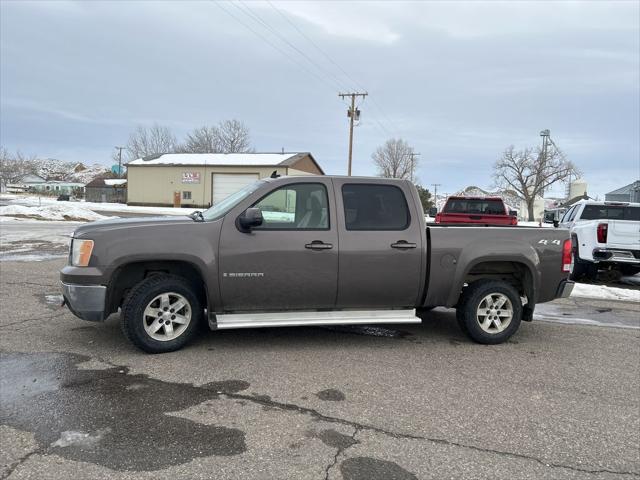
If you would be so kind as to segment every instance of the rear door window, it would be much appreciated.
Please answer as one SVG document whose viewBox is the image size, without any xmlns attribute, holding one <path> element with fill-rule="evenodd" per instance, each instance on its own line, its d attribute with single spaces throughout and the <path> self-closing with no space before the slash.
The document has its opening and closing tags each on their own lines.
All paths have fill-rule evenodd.
<svg viewBox="0 0 640 480">
<path fill-rule="evenodd" d="M 483 214 L 492 215 L 503 215 L 506 213 L 502 202 L 499 200 L 469 199 L 450 199 L 445 206 L 444 211 L 446 213 L 470 214 L 479 215 Z"/>
<path fill-rule="evenodd" d="M 410 214 L 404 194 L 400 188 L 392 185 L 360 184 L 344 184 L 342 189 L 346 230 L 405 230 L 410 224 Z"/>
<path fill-rule="evenodd" d="M 586 205 L 580 219 L 587 220 L 632 220 L 636 221 L 640 220 L 640 207 L 603 205 Z"/>
</svg>

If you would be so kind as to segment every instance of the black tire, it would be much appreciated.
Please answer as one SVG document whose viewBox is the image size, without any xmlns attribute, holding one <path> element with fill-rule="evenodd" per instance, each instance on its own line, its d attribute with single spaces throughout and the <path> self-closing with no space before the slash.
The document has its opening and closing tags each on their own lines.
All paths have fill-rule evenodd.
<svg viewBox="0 0 640 480">
<path fill-rule="evenodd" d="M 598 269 L 596 264 L 592 262 L 581 260 L 580 258 L 576 257 L 574 261 L 573 269 L 570 276 L 570 279 L 576 281 L 584 280 L 589 281 L 596 281 L 598 273 Z"/>
<path fill-rule="evenodd" d="M 483 344 L 497 344 L 505 342 L 518 330 L 522 317 L 522 303 L 518 292 L 513 286 L 503 281 L 486 279 L 482 279 L 472 283 L 464 289 L 457 307 L 456 315 L 458 323 L 464 333 L 468 335 L 473 341 Z M 504 330 L 492 332 L 484 330 L 480 325 L 477 312 L 484 299 L 490 295 L 500 295 L 506 297 L 511 304 L 512 314 L 510 321 Z M 493 328 L 497 329 L 497 325 L 492 323 Z"/>
<path fill-rule="evenodd" d="M 183 278 L 178 276 L 165 274 L 158 274 L 144 280 L 131 289 L 122 307 L 121 322 L 121 329 L 129 341 L 142 350 L 148 353 L 163 353 L 178 350 L 188 343 L 198 331 L 203 318 L 203 308 L 191 285 Z M 180 295 L 187 301 L 191 316 L 188 324 L 177 337 L 166 340 L 160 340 L 152 338 L 145 328 L 145 323 L 152 317 L 144 316 L 145 310 L 156 297 L 170 292 Z"/>
<path fill-rule="evenodd" d="M 595 263 L 583 260 L 580 258 L 578 240 L 576 236 L 572 236 L 573 259 L 574 261 L 573 267 L 569 278 L 574 281 L 584 280 L 589 281 L 596 281 L 598 273 L 598 268 Z"/>
</svg>

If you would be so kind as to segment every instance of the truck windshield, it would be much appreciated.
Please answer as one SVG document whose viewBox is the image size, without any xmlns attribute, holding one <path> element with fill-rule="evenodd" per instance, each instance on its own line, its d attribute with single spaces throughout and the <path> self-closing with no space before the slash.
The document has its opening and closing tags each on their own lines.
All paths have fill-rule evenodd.
<svg viewBox="0 0 640 480">
<path fill-rule="evenodd" d="M 609 219 L 610 220 L 625 220 L 640 221 L 640 207 L 626 206 L 598 205 L 586 205 L 580 218 L 583 220 Z"/>
<path fill-rule="evenodd" d="M 472 199 L 450 199 L 446 204 L 444 208 L 444 213 L 475 214 L 487 214 L 502 215 L 506 214 L 502 201 L 498 200 Z"/>
<path fill-rule="evenodd" d="M 225 198 L 202 213 L 205 220 L 214 220 L 223 216 L 245 198 L 258 189 L 265 181 L 257 181 L 246 186 Z"/>
</svg>

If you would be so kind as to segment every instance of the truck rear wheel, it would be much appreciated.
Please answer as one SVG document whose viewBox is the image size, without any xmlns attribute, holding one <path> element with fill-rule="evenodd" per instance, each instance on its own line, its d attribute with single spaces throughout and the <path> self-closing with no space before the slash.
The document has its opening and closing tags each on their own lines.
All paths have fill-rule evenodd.
<svg viewBox="0 0 640 480">
<path fill-rule="evenodd" d="M 203 315 L 203 307 L 187 281 L 179 276 L 160 274 L 149 277 L 142 281 L 131 290 L 122 307 L 121 326 L 123 333 L 135 346 L 148 353 L 163 353 L 177 350 L 181 348 L 191 340 L 197 331 Z"/>
<path fill-rule="evenodd" d="M 457 320 L 462 330 L 474 341 L 484 344 L 497 344 L 505 342 L 517 331 L 521 322 L 522 314 L 522 306 L 519 294 L 513 286 L 502 281 L 483 279 L 472 283 L 464 290 L 457 308 Z"/>
</svg>

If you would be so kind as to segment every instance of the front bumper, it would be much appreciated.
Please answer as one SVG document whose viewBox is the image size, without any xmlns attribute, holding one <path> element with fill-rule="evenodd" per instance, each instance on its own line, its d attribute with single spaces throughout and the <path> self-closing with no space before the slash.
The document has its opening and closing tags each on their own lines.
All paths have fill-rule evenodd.
<svg viewBox="0 0 640 480">
<path fill-rule="evenodd" d="M 106 293 L 107 289 L 106 286 L 94 285 L 82 285 L 62 283 L 64 302 L 72 313 L 79 318 L 90 321 L 103 321 L 104 317 Z"/>
<path fill-rule="evenodd" d="M 575 283 L 571 281 L 567 280 L 563 280 L 558 287 L 556 294 L 556 298 L 566 298 L 570 296 L 575 285 Z"/>
</svg>

